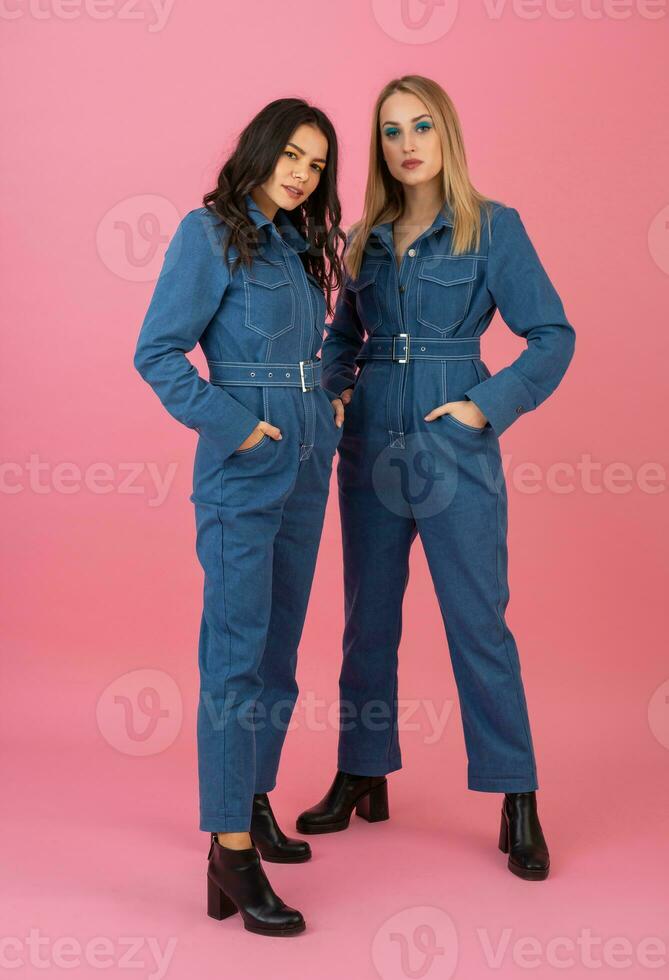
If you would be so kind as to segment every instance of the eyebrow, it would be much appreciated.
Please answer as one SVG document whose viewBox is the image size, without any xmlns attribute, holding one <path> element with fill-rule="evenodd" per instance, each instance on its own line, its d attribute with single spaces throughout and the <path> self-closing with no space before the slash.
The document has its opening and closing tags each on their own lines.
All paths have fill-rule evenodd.
<svg viewBox="0 0 669 980">
<path fill-rule="evenodd" d="M 425 113 L 411 119 L 410 122 L 416 122 L 421 119 L 426 118 L 432 118 L 429 113 Z M 384 122 L 383 121 L 382 125 L 395 125 L 399 127 L 400 123 L 391 120 L 388 120 Z"/>
<path fill-rule="evenodd" d="M 300 147 L 296 144 L 290 141 L 288 141 L 286 145 L 294 147 L 297 150 L 303 155 L 305 155 L 305 151 Z M 325 164 L 326 160 L 322 158 L 314 158 L 313 162 L 319 162 Z"/>
</svg>

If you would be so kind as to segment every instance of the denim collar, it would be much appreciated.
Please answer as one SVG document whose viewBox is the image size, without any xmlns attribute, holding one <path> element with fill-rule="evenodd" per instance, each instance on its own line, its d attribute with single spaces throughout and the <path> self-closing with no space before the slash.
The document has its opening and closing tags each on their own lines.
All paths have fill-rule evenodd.
<svg viewBox="0 0 669 980">
<path fill-rule="evenodd" d="M 266 216 L 254 201 L 251 194 L 246 194 L 245 201 L 249 217 L 257 227 L 271 226 L 270 233 L 275 234 L 279 240 L 290 246 L 294 251 L 299 252 L 308 249 L 309 243 L 294 226 L 287 213 L 281 207 L 277 211 L 274 221 Z"/>
<path fill-rule="evenodd" d="M 453 208 L 446 202 L 437 214 L 431 226 L 422 233 L 420 237 L 426 237 L 443 227 L 453 227 L 454 223 L 453 218 Z M 392 221 L 387 221 L 373 226 L 370 232 L 370 237 L 373 235 L 377 236 L 393 247 Z"/>
</svg>

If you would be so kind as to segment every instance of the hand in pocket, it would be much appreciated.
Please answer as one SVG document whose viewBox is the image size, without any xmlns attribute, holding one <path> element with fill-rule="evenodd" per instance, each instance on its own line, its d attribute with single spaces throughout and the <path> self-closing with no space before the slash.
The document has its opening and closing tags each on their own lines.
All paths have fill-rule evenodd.
<svg viewBox="0 0 669 980">
<path fill-rule="evenodd" d="M 260 421 L 256 427 L 243 443 L 237 448 L 237 452 L 251 449 L 255 446 L 267 435 L 271 438 L 278 440 L 282 438 L 280 429 L 264 421 Z"/>
<path fill-rule="evenodd" d="M 484 428 L 487 423 L 487 418 L 473 401 L 469 400 L 461 400 L 446 403 L 430 411 L 425 417 L 425 421 L 432 421 L 445 414 L 452 414 L 455 419 L 460 422 L 473 428 Z"/>
</svg>

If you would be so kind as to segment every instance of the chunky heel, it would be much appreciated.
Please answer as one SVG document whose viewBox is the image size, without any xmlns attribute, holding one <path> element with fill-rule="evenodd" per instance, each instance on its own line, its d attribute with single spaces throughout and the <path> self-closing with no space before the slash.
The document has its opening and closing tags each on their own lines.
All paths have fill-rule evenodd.
<svg viewBox="0 0 669 980">
<path fill-rule="evenodd" d="M 295 935 L 305 930 L 305 921 L 300 912 L 286 905 L 273 890 L 262 866 L 257 848 L 253 847 L 240 849 L 228 848 L 218 842 L 216 833 L 212 832 L 208 858 L 207 881 L 207 914 L 218 921 L 227 918 L 239 911 L 246 931 L 268 936 L 286 936 Z"/>
<path fill-rule="evenodd" d="M 535 791 L 506 792 L 502 808 L 499 841 L 499 848 L 503 853 L 508 854 L 507 867 L 514 875 L 525 880 L 538 881 L 546 879 L 550 868 L 550 856 L 538 815 Z"/>
<path fill-rule="evenodd" d="M 503 853 L 509 853 L 508 825 L 503 811 L 501 817 L 501 822 L 498 846 Z"/>
<path fill-rule="evenodd" d="M 355 810 L 357 815 L 369 822 L 377 822 L 389 819 L 388 792 L 387 782 L 385 781 L 370 790 L 370 792 L 360 799 L 356 804 Z"/>
<path fill-rule="evenodd" d="M 238 910 L 236 906 L 232 901 L 209 876 L 207 879 L 207 912 L 209 916 L 217 920 L 222 920 L 235 914 Z"/>
</svg>

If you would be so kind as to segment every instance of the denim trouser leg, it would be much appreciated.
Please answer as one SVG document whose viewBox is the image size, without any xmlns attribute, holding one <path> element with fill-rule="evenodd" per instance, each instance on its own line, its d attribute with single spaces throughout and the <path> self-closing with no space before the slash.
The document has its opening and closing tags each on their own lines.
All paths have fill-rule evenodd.
<svg viewBox="0 0 669 980">
<path fill-rule="evenodd" d="M 196 453 L 194 495 L 197 530 L 197 552 L 205 574 L 204 602 L 199 645 L 200 695 L 197 722 L 201 831 L 240 832 L 249 830 L 253 794 L 273 787 L 287 720 L 296 696 L 295 666 L 323 522 L 337 435 L 328 398 L 318 389 L 302 395 L 300 391 L 275 395 L 270 416 L 284 436 L 279 442 L 267 437 L 257 446 L 221 461 L 203 440 Z M 274 726 L 270 720 L 278 715 L 281 724 Z"/>
<path fill-rule="evenodd" d="M 355 722 L 344 718 L 339 738 L 339 767 L 354 773 L 380 775 L 401 767 L 397 720 L 397 650 L 400 640 L 402 599 L 407 584 L 409 551 L 416 532 L 421 537 L 444 621 L 461 710 L 468 760 L 468 788 L 502 793 L 538 789 L 535 760 L 517 647 L 504 616 L 509 597 L 507 574 L 507 495 L 498 440 L 489 425 L 479 430 L 446 415 L 428 424 L 423 417 L 433 408 L 448 401 L 447 368 L 414 364 L 407 378 L 403 412 L 397 411 L 397 364 L 376 362 L 363 373 L 348 409 L 347 429 L 340 445 L 339 483 L 345 566 L 346 610 L 341 696 L 353 705 Z M 471 376 L 470 362 L 462 360 L 450 368 L 450 397 L 456 399 L 463 381 Z M 398 420 L 405 432 L 388 431 L 388 423 Z M 370 724 L 361 719 L 367 705 Z M 377 723 L 383 717 L 390 720 L 390 726 Z"/>
<path fill-rule="evenodd" d="M 456 489 L 448 507 L 433 515 L 416 518 L 445 626 L 451 660 L 459 698 L 468 762 L 468 789 L 504 792 L 530 791 L 538 788 L 533 745 L 517 647 L 504 615 L 509 600 L 507 534 L 507 496 L 496 439 L 489 431 L 470 433 L 449 420 L 445 421 L 457 470 Z"/>
<path fill-rule="evenodd" d="M 301 462 L 295 485 L 283 508 L 281 524 L 274 541 L 272 605 L 266 644 L 260 667 L 262 686 L 256 713 L 256 766 L 255 793 L 270 792 L 275 786 L 280 756 L 298 691 L 295 675 L 298 650 L 306 614 L 321 536 L 331 468 L 330 462 L 317 452 L 313 452 Z"/>
<path fill-rule="evenodd" d="M 271 609 L 273 537 L 280 525 L 280 512 L 242 515 L 221 520 L 217 509 L 197 505 L 198 549 L 205 572 L 204 600 L 199 647 L 200 694 L 197 722 L 201 817 L 200 830 L 226 832 L 248 830 L 250 819 L 249 785 L 253 786 L 255 767 L 255 741 L 253 729 L 254 701 L 261 693 L 262 683 L 259 671 Z"/>
<path fill-rule="evenodd" d="M 397 659 L 402 630 L 402 602 L 409 578 L 409 553 L 417 531 L 412 518 L 391 513 L 374 492 L 369 471 L 370 449 L 353 436 L 340 442 L 338 477 L 343 550 L 346 619 L 343 640 L 343 658 L 339 684 L 342 708 L 338 752 L 338 766 L 342 771 L 362 775 L 382 775 L 401 768 L 401 755 L 397 729 Z"/>
</svg>

